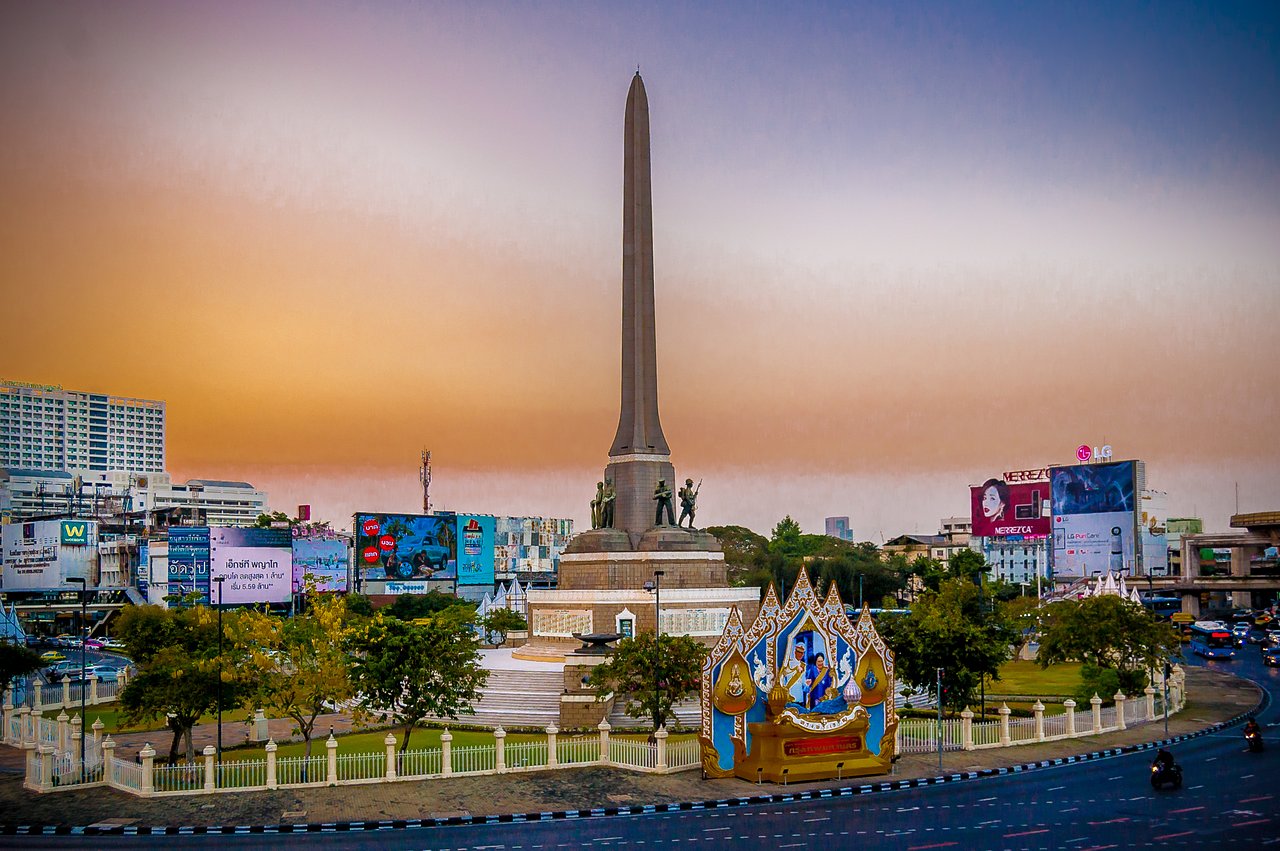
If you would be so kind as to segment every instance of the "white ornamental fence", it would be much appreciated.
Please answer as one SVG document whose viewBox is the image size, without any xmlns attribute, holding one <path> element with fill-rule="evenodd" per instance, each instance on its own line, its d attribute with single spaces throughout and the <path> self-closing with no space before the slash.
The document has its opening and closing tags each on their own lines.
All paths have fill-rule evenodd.
<svg viewBox="0 0 1280 851">
<path fill-rule="evenodd" d="M 114 788 L 143 797 L 374 783 L 547 770 L 587 766 L 611 766 L 644 772 L 667 773 L 701 768 L 701 749 L 697 739 L 688 738 L 669 744 L 667 730 L 661 729 L 648 741 L 612 738 L 608 721 L 600 723 L 596 734 L 560 737 L 558 729 L 548 726 L 544 740 L 507 744 L 505 730 L 495 730 L 492 743 L 452 748 L 453 737 L 446 728 L 438 748 L 398 751 L 394 734 L 384 737 L 385 752 L 338 754 L 339 743 L 332 735 L 323 743 L 324 753 L 306 757 L 277 757 L 277 744 L 268 741 L 265 759 L 217 761 L 214 747 L 206 747 L 197 762 L 157 766 L 155 749 L 146 744 L 135 763 L 114 756 L 115 744 L 98 720 L 83 743 L 86 765 L 80 765 L 81 731 L 79 716 L 69 719 L 64 711 L 53 721 L 44 718 L 42 711 L 5 704 L 2 728 L 6 743 L 26 750 L 25 787 L 41 792 L 96 786 Z M 1074 701 L 1064 701 L 1062 712 L 1046 717 L 1043 703 L 1033 705 L 1033 717 L 1012 719 L 1008 706 L 999 707 L 999 721 L 973 722 L 973 712 L 965 710 L 959 719 L 943 719 L 942 750 L 972 750 L 1095 735 L 1124 729 L 1130 725 L 1157 721 L 1165 715 L 1164 697 L 1148 686 L 1142 698 L 1130 699 L 1118 693 L 1113 707 L 1104 708 L 1095 694 L 1087 710 L 1079 711 Z M 911 718 L 898 722 L 896 753 L 924 753 L 937 750 L 939 725 L 935 719 Z M 1169 713 L 1185 706 L 1184 677 L 1179 670 L 1169 680 Z"/>
<path fill-rule="evenodd" d="M 4 702 L 16 709 L 24 706 L 32 711 L 39 709 L 47 712 L 52 710 L 69 709 L 114 702 L 128 683 L 129 668 L 121 668 L 117 673 L 117 680 L 103 681 L 93 672 L 84 680 L 74 680 L 67 674 L 59 681 L 51 685 L 46 685 L 40 676 L 33 676 L 20 688 L 21 698 L 16 697 L 13 687 L 5 688 Z"/>
</svg>

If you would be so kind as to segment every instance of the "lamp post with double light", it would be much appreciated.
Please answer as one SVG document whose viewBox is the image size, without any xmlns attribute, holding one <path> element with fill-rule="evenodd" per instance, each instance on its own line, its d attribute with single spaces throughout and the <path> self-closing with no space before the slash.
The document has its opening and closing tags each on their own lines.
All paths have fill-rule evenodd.
<svg viewBox="0 0 1280 851">
<path fill-rule="evenodd" d="M 644 583 L 645 590 L 653 592 L 655 596 L 655 662 L 654 673 L 655 697 L 654 710 L 656 723 L 660 710 L 661 682 L 660 678 L 661 656 L 661 616 L 660 593 L 661 579 L 665 574 L 665 570 L 654 570 L 653 581 Z"/>
<path fill-rule="evenodd" d="M 213 577 L 211 581 L 217 584 L 218 636 L 218 672 L 217 695 L 217 761 L 221 763 L 222 741 L 222 722 L 223 688 L 222 678 L 223 668 L 223 584 L 226 576 Z"/>
<path fill-rule="evenodd" d="M 87 623 L 87 579 L 83 577 L 69 577 L 67 582 L 80 585 L 79 595 L 80 603 L 80 627 L 79 631 L 81 655 L 80 686 L 81 707 L 80 718 L 81 724 L 80 747 L 80 770 L 82 783 L 86 781 L 85 750 L 85 741 L 88 682 L 86 655 Z"/>
</svg>

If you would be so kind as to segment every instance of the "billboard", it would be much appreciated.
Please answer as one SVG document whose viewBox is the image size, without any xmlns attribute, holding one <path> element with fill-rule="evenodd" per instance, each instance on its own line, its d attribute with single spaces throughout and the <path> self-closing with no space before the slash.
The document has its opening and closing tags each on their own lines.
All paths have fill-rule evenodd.
<svg viewBox="0 0 1280 851">
<path fill-rule="evenodd" d="M 299 537 L 292 540 L 293 566 L 293 591 L 298 594 L 303 591 L 308 580 L 312 581 L 316 590 L 321 592 L 348 591 L 348 546 L 346 542 L 337 538 Z"/>
<path fill-rule="evenodd" d="M 226 604 L 280 603 L 290 601 L 293 588 L 292 536 L 289 529 L 271 529 L 224 527 L 210 527 L 209 531 L 209 582 L 225 576 L 220 598 L 215 594 L 211 601 Z"/>
<path fill-rule="evenodd" d="M 86 578 L 91 589 L 101 581 L 97 547 L 98 530 L 96 521 L 77 520 L 73 521 L 47 520 L 9 523 L 0 527 L 0 563 L 4 567 L 0 576 L 0 589 L 6 591 L 35 590 L 67 590 L 69 577 Z M 71 538 L 65 544 L 64 537 Z"/>
<path fill-rule="evenodd" d="M 355 550 L 356 568 L 363 581 L 405 583 L 399 587 L 416 588 L 427 580 L 455 580 L 458 585 L 492 585 L 494 581 L 494 518 L 490 516 L 451 514 L 417 515 L 360 513 L 355 516 Z"/>
<path fill-rule="evenodd" d="M 1086 577 L 1095 573 L 1128 569 L 1134 574 L 1138 565 L 1138 505 L 1136 481 L 1136 461 L 1050 468 L 1054 578 Z"/>
<path fill-rule="evenodd" d="M 971 487 L 971 505 L 972 535 L 981 537 L 1044 538 L 1050 534 L 1051 525 L 1050 518 L 1044 514 L 1049 501 L 1050 481 L 1009 483 L 1002 479 L 993 478 L 976 487 Z"/>
<path fill-rule="evenodd" d="M 209 596 L 210 529 L 206 527 L 173 526 L 168 529 L 168 596 L 180 597 L 193 593 L 199 595 L 199 602 L 208 603 Z"/>
</svg>

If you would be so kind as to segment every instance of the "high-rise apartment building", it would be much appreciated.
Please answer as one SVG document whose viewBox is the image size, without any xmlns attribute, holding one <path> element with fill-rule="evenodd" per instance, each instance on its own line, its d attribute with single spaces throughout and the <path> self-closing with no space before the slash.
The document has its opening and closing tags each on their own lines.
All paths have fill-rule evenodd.
<svg viewBox="0 0 1280 851">
<path fill-rule="evenodd" d="M 847 516 L 829 517 L 825 518 L 825 535 L 847 541 L 853 541 L 853 531 L 850 525 L 850 518 Z"/>
<path fill-rule="evenodd" d="M 165 470 L 165 402 L 66 390 L 59 386 L 0 381 L 0 467 L 27 470 L 69 470 L 159 472 Z"/>
</svg>

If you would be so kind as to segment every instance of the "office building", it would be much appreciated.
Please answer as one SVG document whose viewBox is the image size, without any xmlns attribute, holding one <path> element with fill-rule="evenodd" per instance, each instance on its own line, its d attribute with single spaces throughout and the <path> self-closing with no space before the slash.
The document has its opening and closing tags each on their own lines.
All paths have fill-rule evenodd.
<svg viewBox="0 0 1280 851">
<path fill-rule="evenodd" d="M 853 533 L 850 524 L 850 518 L 847 516 L 829 517 L 825 518 L 825 534 L 830 537 L 852 542 L 854 540 Z"/>
</svg>

